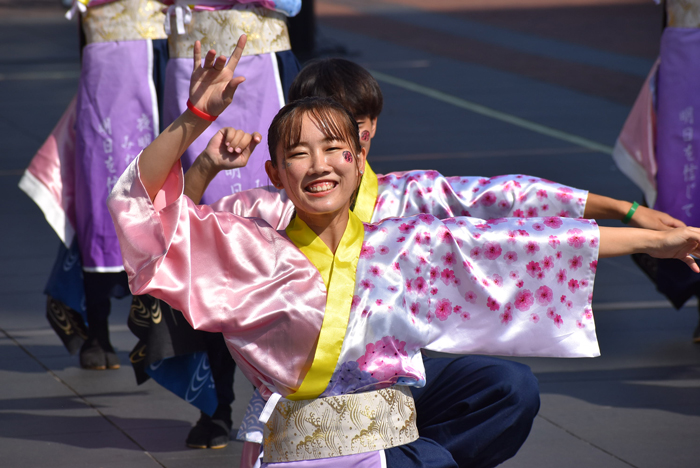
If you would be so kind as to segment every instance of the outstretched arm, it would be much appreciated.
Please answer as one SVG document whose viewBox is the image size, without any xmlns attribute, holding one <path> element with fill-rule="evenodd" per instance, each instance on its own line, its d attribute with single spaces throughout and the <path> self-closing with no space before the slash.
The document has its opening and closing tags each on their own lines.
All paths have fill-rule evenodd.
<svg viewBox="0 0 700 468">
<path fill-rule="evenodd" d="M 603 196 L 589 193 L 584 212 L 584 218 L 591 219 L 613 219 L 622 220 L 630 210 L 632 203 Z M 679 227 L 686 226 L 683 222 L 665 213 L 645 207 L 639 206 L 630 220 L 629 224 L 634 227 L 657 230 L 668 230 Z"/>
<path fill-rule="evenodd" d="M 692 227 L 685 227 L 662 231 L 633 228 L 620 228 L 600 227 L 600 237 L 599 258 L 627 255 L 637 253 L 645 253 L 658 258 L 674 258 L 684 261 L 695 273 L 700 273 L 700 269 L 692 256 L 700 256 L 700 229 Z"/>
<path fill-rule="evenodd" d="M 242 77 L 234 77 L 234 71 L 239 61 L 246 43 L 246 36 L 242 34 L 228 63 L 225 56 L 216 57 L 216 51 L 211 50 L 206 54 L 203 66 L 201 60 L 201 43 L 197 41 L 194 47 L 194 63 L 190 86 L 190 102 L 198 109 L 213 116 L 221 114 L 231 102 L 237 87 L 246 79 Z M 164 183 L 172 167 L 179 159 L 189 145 L 210 125 L 209 121 L 197 116 L 188 109 L 160 134 L 142 153 L 139 160 L 139 168 L 142 182 L 152 200 Z"/>
<path fill-rule="evenodd" d="M 247 163 L 253 150 L 262 139 L 261 135 L 257 132 L 250 134 L 240 130 L 227 127 L 219 130 L 212 138 L 203 152 L 199 155 L 185 175 L 185 186 L 184 193 L 198 205 L 206 189 L 213 179 L 220 171 L 244 167 Z"/>
</svg>

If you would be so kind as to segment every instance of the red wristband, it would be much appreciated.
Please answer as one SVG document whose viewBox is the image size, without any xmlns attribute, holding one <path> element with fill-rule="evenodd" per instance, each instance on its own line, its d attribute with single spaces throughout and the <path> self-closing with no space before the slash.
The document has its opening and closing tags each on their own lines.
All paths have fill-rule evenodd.
<svg viewBox="0 0 700 468">
<path fill-rule="evenodd" d="M 188 99 L 186 104 L 188 109 L 195 115 L 198 117 L 208 121 L 213 122 L 217 119 L 218 116 L 214 116 L 207 113 L 198 109 L 193 105 L 189 99 Z"/>
</svg>

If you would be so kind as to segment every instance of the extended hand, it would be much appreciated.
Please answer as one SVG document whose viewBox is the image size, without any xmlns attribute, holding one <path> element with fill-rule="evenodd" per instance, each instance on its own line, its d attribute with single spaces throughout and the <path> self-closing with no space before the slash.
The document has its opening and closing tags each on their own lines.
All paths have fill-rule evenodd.
<svg viewBox="0 0 700 468">
<path fill-rule="evenodd" d="M 219 130 L 211 139 L 200 157 L 207 159 L 211 168 L 218 173 L 219 171 L 244 167 L 247 163 L 256 146 L 261 142 L 262 136 L 257 132 L 251 134 L 228 127 Z"/>
<path fill-rule="evenodd" d="M 208 51 L 205 57 L 203 66 L 201 59 L 201 43 L 196 41 L 194 47 L 194 65 L 190 83 L 190 100 L 196 108 L 214 116 L 221 114 L 231 102 L 237 87 L 246 79 L 242 77 L 234 77 L 234 71 L 242 55 L 246 42 L 246 35 L 241 35 L 228 63 L 224 55 L 217 57 L 215 49 Z"/>
<path fill-rule="evenodd" d="M 658 258 L 675 258 L 684 261 L 695 273 L 700 273 L 700 269 L 692 256 L 700 257 L 700 229 L 692 227 L 684 227 L 658 233 L 658 240 L 652 244 L 646 253 Z"/>
<path fill-rule="evenodd" d="M 630 226 L 656 230 L 668 230 L 680 227 L 684 227 L 685 223 L 663 212 L 641 206 L 639 206 L 629 222 Z"/>
</svg>

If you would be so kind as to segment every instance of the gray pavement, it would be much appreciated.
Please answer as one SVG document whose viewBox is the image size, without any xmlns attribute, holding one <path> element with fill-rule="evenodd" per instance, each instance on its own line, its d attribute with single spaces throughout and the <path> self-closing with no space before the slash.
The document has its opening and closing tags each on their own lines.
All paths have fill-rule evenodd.
<svg viewBox="0 0 700 468">
<path fill-rule="evenodd" d="M 532 174 L 618 198 L 639 199 L 641 193 L 618 171 L 603 148 L 612 147 L 645 72 L 657 52 L 652 40 L 641 50 L 629 37 L 657 35 L 661 12 L 649 2 L 607 2 L 611 7 L 547 8 L 539 15 L 558 19 L 559 29 L 529 25 L 533 17 L 524 0 L 521 10 L 448 10 L 449 1 L 436 1 L 432 12 L 417 12 L 412 1 L 336 1 L 318 2 L 320 43 L 329 50 L 339 50 L 378 74 L 386 101 L 370 157 L 377 172 L 423 168 L 437 169 L 448 175 Z M 0 429 L 0 467 L 236 467 L 241 445 L 233 441 L 225 450 L 187 450 L 183 440 L 199 412 L 151 381 L 137 387 L 127 357 L 136 340 L 125 326 L 129 300 L 116 301 L 111 321 L 112 340 L 124 364 L 118 371 L 82 371 L 75 357 L 69 356 L 45 321 L 43 288 L 59 243 L 38 209 L 17 187 L 20 175 L 76 91 L 79 62 L 76 28 L 46 2 L 47 8 L 10 11 L 0 2 L 0 200 L 0 246 Z M 700 462 L 700 347 L 689 340 L 698 317 L 695 303 L 675 312 L 628 258 L 601 260 L 593 299 L 602 356 L 591 360 L 517 359 L 530 365 L 540 380 L 542 407 L 529 438 L 517 456 L 502 466 L 531 468 L 564 467 L 696 467 Z M 251 388 L 242 376 L 236 376 L 235 424 L 240 421 Z M 521 119 L 509 122 L 470 109 L 467 102 Z M 596 83 L 583 85 L 570 74 L 596 76 Z M 585 138 L 603 150 L 577 143 L 566 135 Z M 579 34 L 583 20 L 602 25 Z M 555 138 L 542 127 L 564 132 Z M 630 17 L 629 24 L 611 20 Z M 532 70 L 545 63 L 549 68 Z"/>
</svg>

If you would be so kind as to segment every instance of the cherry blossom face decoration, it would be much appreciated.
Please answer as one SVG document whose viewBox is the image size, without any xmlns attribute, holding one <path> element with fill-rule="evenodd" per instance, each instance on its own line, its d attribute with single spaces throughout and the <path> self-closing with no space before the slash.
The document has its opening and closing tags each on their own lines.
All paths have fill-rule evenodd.
<svg viewBox="0 0 700 468">
<path fill-rule="evenodd" d="M 351 163 L 352 163 L 354 159 L 350 151 L 344 151 L 343 153 L 343 157 L 346 162 Z"/>
<path fill-rule="evenodd" d="M 360 134 L 360 140 L 363 142 L 368 142 L 370 139 L 370 132 L 367 130 L 362 130 Z"/>
</svg>

